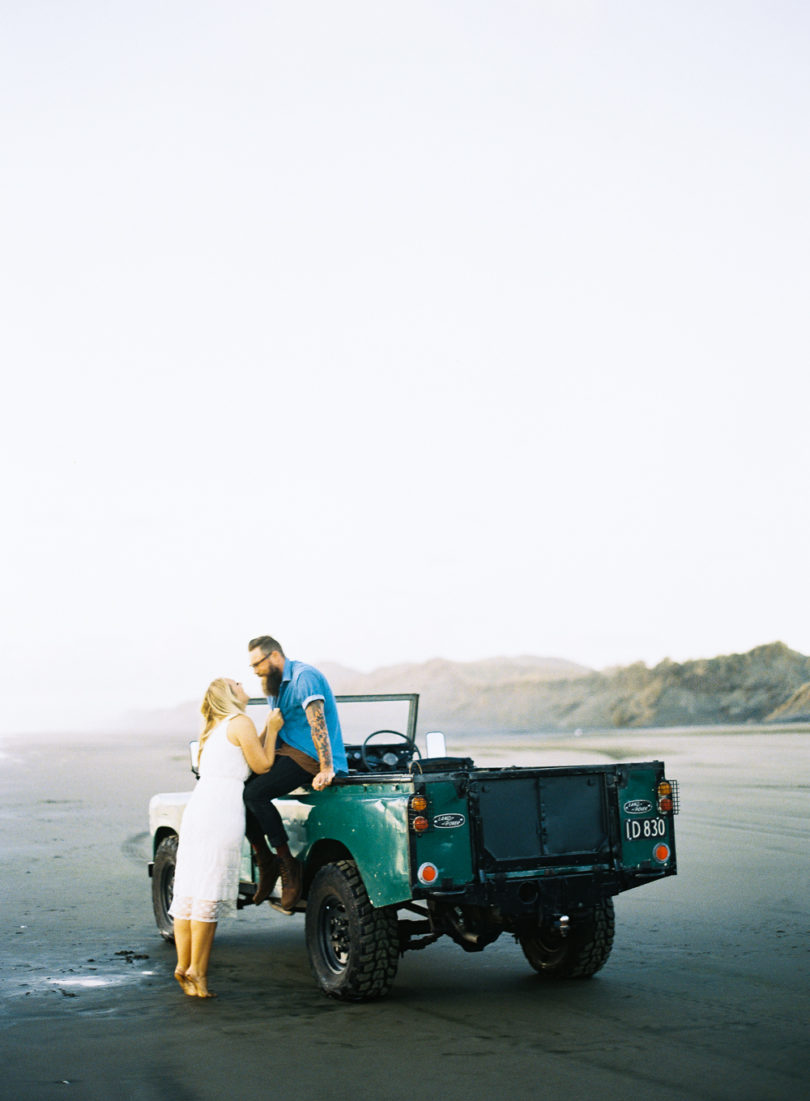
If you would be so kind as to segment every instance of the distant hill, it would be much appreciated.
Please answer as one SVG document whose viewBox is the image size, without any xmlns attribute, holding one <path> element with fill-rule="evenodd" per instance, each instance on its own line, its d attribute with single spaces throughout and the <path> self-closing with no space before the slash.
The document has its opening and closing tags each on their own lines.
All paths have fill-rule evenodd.
<svg viewBox="0 0 810 1101">
<path fill-rule="evenodd" d="M 810 719 L 810 659 L 779 642 L 757 647 L 749 652 L 677 664 L 667 659 L 651 669 L 642 663 L 599 672 L 557 659 L 533 658 L 496 658 L 474 663 L 455 663 L 437 659 L 423 664 L 380 669 L 366 675 L 335 670 L 333 685 L 338 692 L 419 691 L 421 723 L 455 732 L 568 730 L 592 728 L 705 725 Z"/>
<path fill-rule="evenodd" d="M 422 717 L 439 727 L 448 715 L 447 729 L 463 727 L 467 721 L 470 698 L 480 699 L 486 691 L 495 670 L 499 679 L 521 683 L 527 679 L 532 682 L 559 681 L 592 673 L 587 667 L 563 659 L 526 656 L 465 663 L 436 659 L 425 662 L 384 667 L 365 674 L 330 661 L 314 662 L 325 675 L 336 694 L 360 694 L 416 692 L 420 694 L 420 728 L 424 728 Z M 170 708 L 129 712 L 117 725 L 128 731 L 180 733 L 195 735 L 200 725 L 199 702 L 189 701 Z M 457 724 L 453 726 L 452 715 L 458 711 Z"/>
<path fill-rule="evenodd" d="M 419 727 L 442 729 L 449 733 L 567 731 L 616 727 L 655 727 L 764 722 L 810 721 L 810 659 L 778 641 L 744 653 L 678 663 L 666 660 L 651 668 L 642 663 L 598 672 L 562 659 L 525 656 L 459 663 L 441 659 L 381 668 L 365 674 L 330 662 L 317 663 L 337 694 L 419 692 Z M 129 715 L 123 724 L 129 730 L 196 733 L 200 724 L 197 702 L 169 709 Z"/>
<path fill-rule="evenodd" d="M 810 659 L 777 641 L 744 653 L 678 663 L 666 660 L 651 669 L 642 663 L 590 675 L 570 685 L 554 685 L 554 694 L 545 713 L 548 726 L 559 729 L 594 727 L 687 726 L 800 720 L 808 717 L 810 698 Z"/>
<path fill-rule="evenodd" d="M 464 730 L 472 731 L 538 729 L 536 701 L 550 692 L 555 685 L 564 685 L 593 674 L 588 668 L 563 659 L 527 656 L 494 658 L 476 662 L 454 662 L 438 658 L 422 663 L 386 667 L 364 674 L 323 663 L 320 667 L 327 676 L 336 694 L 403 692 L 419 692 L 420 727 L 433 727 L 450 732 Z"/>
</svg>

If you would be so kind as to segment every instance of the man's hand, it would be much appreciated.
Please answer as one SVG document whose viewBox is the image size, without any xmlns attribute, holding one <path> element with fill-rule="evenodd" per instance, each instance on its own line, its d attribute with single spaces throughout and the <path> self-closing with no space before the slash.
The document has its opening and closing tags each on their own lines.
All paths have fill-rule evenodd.
<svg viewBox="0 0 810 1101">
<path fill-rule="evenodd" d="M 335 775 L 334 769 L 330 768 L 328 769 L 322 770 L 313 778 L 312 786 L 314 790 L 322 790 L 331 784 Z"/>
</svg>

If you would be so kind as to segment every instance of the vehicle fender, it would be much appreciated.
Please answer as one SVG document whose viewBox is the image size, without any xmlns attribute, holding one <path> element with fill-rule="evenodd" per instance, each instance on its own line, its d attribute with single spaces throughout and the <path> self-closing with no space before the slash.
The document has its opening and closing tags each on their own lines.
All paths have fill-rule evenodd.
<svg viewBox="0 0 810 1101">
<path fill-rule="evenodd" d="M 306 865 L 311 855 L 316 862 L 325 842 L 338 845 L 349 853 L 356 863 L 372 905 L 382 907 L 405 902 L 412 898 L 408 824 L 408 799 L 413 790 L 408 784 L 371 783 L 362 785 L 328 788 L 321 792 L 304 792 L 277 802 L 289 835 L 291 849 Z"/>
<path fill-rule="evenodd" d="M 155 795 L 150 799 L 149 808 L 149 828 L 153 853 L 161 839 L 169 833 L 179 834 L 183 813 L 192 793 L 190 791 L 178 793 L 160 793 Z"/>
</svg>

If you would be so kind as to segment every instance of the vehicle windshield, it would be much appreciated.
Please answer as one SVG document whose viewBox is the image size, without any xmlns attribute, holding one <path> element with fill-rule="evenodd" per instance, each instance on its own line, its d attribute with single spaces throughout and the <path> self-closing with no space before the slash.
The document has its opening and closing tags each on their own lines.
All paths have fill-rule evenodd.
<svg viewBox="0 0 810 1101">
<path fill-rule="evenodd" d="M 415 738 L 418 702 L 417 693 L 383 695 L 340 695 L 336 697 L 344 743 L 348 745 L 361 745 L 369 735 L 378 730 L 394 731 L 406 736 L 413 742 Z M 262 698 L 251 698 L 246 710 L 260 732 L 263 728 L 268 712 L 266 700 Z"/>
</svg>

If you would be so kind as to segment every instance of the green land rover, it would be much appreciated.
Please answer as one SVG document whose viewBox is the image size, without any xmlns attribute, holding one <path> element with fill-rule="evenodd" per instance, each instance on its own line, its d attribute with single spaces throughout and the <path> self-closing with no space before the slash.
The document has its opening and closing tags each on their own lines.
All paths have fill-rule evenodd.
<svg viewBox="0 0 810 1101">
<path fill-rule="evenodd" d="M 400 955 L 448 936 L 467 952 L 481 951 L 504 933 L 513 934 L 531 966 L 544 978 L 588 978 L 608 959 L 614 936 L 614 895 L 677 874 L 673 816 L 678 812 L 678 787 L 660 761 L 553 767 L 476 767 L 469 758 L 446 756 L 443 735 L 428 732 L 421 752 L 416 739 L 418 695 L 337 696 L 350 770 L 322 792 L 301 789 L 278 801 L 292 847 L 304 866 L 304 891 L 298 908 L 305 912 L 306 942 L 313 975 L 325 995 L 356 1002 L 385 995 L 395 977 Z M 154 795 L 149 808 L 153 858 L 149 865 L 155 920 L 163 938 L 173 939 L 170 906 L 178 835 L 188 792 Z M 245 842 L 239 905 L 250 905 L 257 872 L 250 846 Z M 252 700 L 249 709 L 261 730 L 265 700 Z"/>
</svg>

